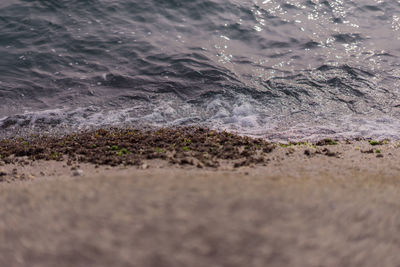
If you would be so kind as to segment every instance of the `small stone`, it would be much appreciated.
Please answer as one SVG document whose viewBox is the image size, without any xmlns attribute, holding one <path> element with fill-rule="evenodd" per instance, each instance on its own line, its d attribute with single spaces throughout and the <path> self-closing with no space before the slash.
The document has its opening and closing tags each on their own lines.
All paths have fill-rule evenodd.
<svg viewBox="0 0 400 267">
<path fill-rule="evenodd" d="M 321 151 L 324 152 L 326 156 L 331 157 L 338 156 L 338 153 L 328 150 L 330 149 L 325 148 Z"/>
<path fill-rule="evenodd" d="M 370 150 L 361 150 L 361 153 L 365 153 L 370 154 L 374 153 L 374 150 L 372 149 L 368 149 Z"/>
<path fill-rule="evenodd" d="M 27 179 L 32 180 L 36 177 L 32 176 L 34 175 L 28 174 L 26 176 Z"/>
<path fill-rule="evenodd" d="M 197 165 L 198 168 L 204 168 L 204 164 L 202 162 L 198 162 Z"/>
<path fill-rule="evenodd" d="M 185 164 L 189 165 L 193 165 L 194 164 L 193 159 L 186 157 L 180 160 L 180 164 L 185 165 Z"/>
<path fill-rule="evenodd" d="M 15 167 L 12 171 L 12 175 L 17 175 L 18 172 L 16 168 Z"/>
<path fill-rule="evenodd" d="M 141 165 L 141 169 L 144 169 L 142 170 L 147 169 L 149 168 L 149 165 L 145 163 Z"/>
<path fill-rule="evenodd" d="M 0 166 L 4 166 L 6 164 L 2 161 L 0 161 Z"/>
<path fill-rule="evenodd" d="M 72 176 L 80 176 L 84 173 L 83 172 L 81 169 L 77 169 L 75 170 L 74 170 L 72 174 L 74 175 Z"/>
<path fill-rule="evenodd" d="M 311 151 L 308 149 L 307 148 L 304 152 L 305 155 L 310 156 L 312 155 Z"/>
<path fill-rule="evenodd" d="M 7 174 L 8 173 L 3 170 L 0 170 L 0 177 L 6 176 Z"/>
<path fill-rule="evenodd" d="M 45 176 L 45 174 L 42 170 L 40 173 L 41 176 Z"/>
<path fill-rule="evenodd" d="M 384 157 L 383 154 L 379 154 L 375 157 L 379 158 L 383 158 Z"/>
</svg>

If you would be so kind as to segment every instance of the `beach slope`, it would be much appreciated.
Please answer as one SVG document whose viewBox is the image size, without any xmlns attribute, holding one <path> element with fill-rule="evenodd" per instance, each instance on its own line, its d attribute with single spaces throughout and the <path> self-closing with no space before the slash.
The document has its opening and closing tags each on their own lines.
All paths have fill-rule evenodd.
<svg viewBox="0 0 400 267">
<path fill-rule="evenodd" d="M 7 175 L 0 187 L 0 266 L 193 266 L 396 266 L 400 261 L 400 235 L 400 182 L 397 145 L 389 144 L 373 146 L 364 141 L 315 148 L 305 145 L 279 146 L 270 154 L 268 164 L 236 168 L 224 163 L 218 168 L 200 168 L 190 165 L 174 165 L 164 161 L 152 160 L 144 161 L 146 165 L 109 167 L 83 163 L 78 166 L 69 166 L 63 161 L 35 161 L 28 164 L 15 163 L 1 167 Z M 9 178 L 13 171 L 16 178 Z M 373 147 L 373 153 L 368 152 Z"/>
</svg>

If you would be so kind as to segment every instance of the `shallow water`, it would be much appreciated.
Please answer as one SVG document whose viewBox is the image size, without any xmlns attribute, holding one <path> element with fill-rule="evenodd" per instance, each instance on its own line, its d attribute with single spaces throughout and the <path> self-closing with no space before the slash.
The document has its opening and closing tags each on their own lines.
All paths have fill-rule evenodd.
<svg viewBox="0 0 400 267">
<path fill-rule="evenodd" d="M 333 1 L 267 0 L 259 1 L 185 0 L 116 1 L 96 0 L 3 0 L 0 5 L 0 127 L 2 135 L 31 131 L 65 131 L 90 127 L 124 125 L 139 127 L 145 125 L 155 126 L 200 125 L 235 131 L 242 134 L 262 136 L 272 140 L 289 140 L 316 139 L 324 137 L 367 137 L 400 139 L 400 14 L 400 2 L 396 0 Z"/>
</svg>

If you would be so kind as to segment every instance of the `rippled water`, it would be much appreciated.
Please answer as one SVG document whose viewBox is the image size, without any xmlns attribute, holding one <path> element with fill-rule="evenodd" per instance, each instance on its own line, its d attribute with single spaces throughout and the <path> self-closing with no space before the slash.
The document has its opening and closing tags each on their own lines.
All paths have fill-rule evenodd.
<svg viewBox="0 0 400 267">
<path fill-rule="evenodd" d="M 129 0 L 1 0 L 0 5 L 0 129 L 2 134 L 56 129 L 71 130 L 95 126 L 118 125 L 143 126 L 202 125 L 220 129 L 229 129 L 243 134 L 263 136 L 275 140 L 316 139 L 327 136 L 336 137 L 349 137 L 400 138 L 400 2 L 396 0 L 330 1 L 302 0 L 151 0 L 147 1 Z"/>
</svg>

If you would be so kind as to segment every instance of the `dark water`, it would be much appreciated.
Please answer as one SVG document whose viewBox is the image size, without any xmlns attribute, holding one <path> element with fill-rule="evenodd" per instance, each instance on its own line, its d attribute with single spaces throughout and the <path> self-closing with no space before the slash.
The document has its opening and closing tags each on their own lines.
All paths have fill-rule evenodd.
<svg viewBox="0 0 400 267">
<path fill-rule="evenodd" d="M 359 136 L 381 138 L 400 138 L 400 2 L 396 0 L 332 1 L 304 0 L 147 0 L 1 0 L 0 6 L 0 134 L 29 131 L 79 129 L 101 125 L 165 126 L 178 125 L 201 125 L 279 140 L 296 139 L 314 139 L 326 136 L 339 137 Z"/>
</svg>

